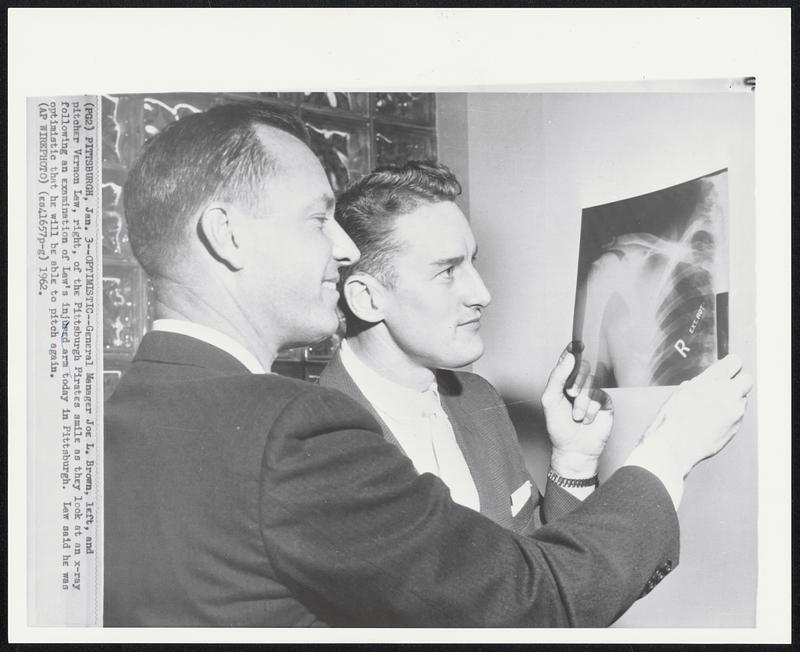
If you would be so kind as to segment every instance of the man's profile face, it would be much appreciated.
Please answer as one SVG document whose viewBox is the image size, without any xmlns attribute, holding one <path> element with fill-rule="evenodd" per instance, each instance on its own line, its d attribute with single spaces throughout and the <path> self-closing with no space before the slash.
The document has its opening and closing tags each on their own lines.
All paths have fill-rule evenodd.
<svg viewBox="0 0 800 652">
<path fill-rule="evenodd" d="M 399 248 L 391 258 L 396 280 L 387 291 L 387 303 L 384 310 L 384 322 L 395 345 L 414 363 L 429 368 L 458 368 L 473 362 L 483 354 L 483 343 L 479 332 L 482 309 L 490 302 L 491 297 L 474 265 L 477 248 L 474 236 L 464 215 L 454 202 L 424 203 L 411 212 L 397 218 L 393 234 Z"/>
<path fill-rule="evenodd" d="M 261 136 L 277 162 L 277 169 L 264 180 L 258 215 L 247 221 L 244 241 L 239 245 L 246 249 L 247 261 L 243 270 L 250 311 L 254 318 L 264 320 L 281 348 L 307 344 L 324 338 L 334 333 L 338 325 L 337 309 L 339 268 L 358 259 L 358 250 L 333 217 L 334 197 L 326 175 L 314 154 L 299 139 L 270 129 Z"/>
</svg>

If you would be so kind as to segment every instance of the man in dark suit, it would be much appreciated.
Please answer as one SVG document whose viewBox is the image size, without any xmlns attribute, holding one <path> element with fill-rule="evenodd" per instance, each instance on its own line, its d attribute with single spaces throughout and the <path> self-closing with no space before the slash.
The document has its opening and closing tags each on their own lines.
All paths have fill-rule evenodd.
<svg viewBox="0 0 800 652">
<path fill-rule="evenodd" d="M 479 511 L 502 526 L 527 534 L 540 525 L 539 504 L 545 521 L 575 508 L 596 487 L 598 458 L 612 426 L 610 399 L 600 413 L 600 401 L 590 399 L 590 386 L 581 391 L 589 369 L 585 362 L 570 392 L 576 399 L 573 406 L 559 402 L 546 412 L 552 430 L 553 458 L 543 502 L 525 465 L 513 425 L 503 401 L 488 382 L 476 374 L 446 370 L 474 363 L 484 351 L 480 331 L 481 314 L 492 299 L 475 266 L 477 244 L 466 218 L 454 201 L 462 191 L 458 180 L 445 165 L 414 160 L 402 166 L 385 166 L 351 184 L 337 200 L 335 218 L 360 249 L 361 259 L 343 271 L 341 305 L 347 326 L 346 338 L 322 374 L 319 383 L 345 392 L 374 414 L 386 439 L 403 450 L 420 473 L 427 471 L 440 477 L 448 486 L 455 501 Z M 562 445 L 576 438 L 587 449 L 578 451 L 587 462 L 574 478 L 558 474 L 566 456 Z M 552 412 L 571 408 L 571 419 Z"/>
<path fill-rule="evenodd" d="M 637 449 L 660 453 L 661 468 L 627 464 L 572 512 L 524 538 L 451 501 L 447 487 L 431 474 L 418 475 L 406 456 L 384 440 L 372 415 L 339 392 L 267 373 L 279 349 L 324 339 L 337 328 L 338 270 L 357 261 L 358 251 L 333 218 L 333 197 L 325 174 L 307 145 L 300 121 L 260 106 L 225 106 L 181 119 L 152 139 L 131 171 L 123 192 L 132 249 L 154 284 L 156 320 L 104 411 L 104 623 L 109 626 L 301 626 L 324 625 L 393 626 L 592 626 L 609 624 L 678 563 L 678 526 L 673 497 L 693 464 L 724 446 L 736 429 L 749 386 L 733 356 L 674 394 Z M 550 381 L 546 402 L 562 400 L 567 357 Z"/>
</svg>

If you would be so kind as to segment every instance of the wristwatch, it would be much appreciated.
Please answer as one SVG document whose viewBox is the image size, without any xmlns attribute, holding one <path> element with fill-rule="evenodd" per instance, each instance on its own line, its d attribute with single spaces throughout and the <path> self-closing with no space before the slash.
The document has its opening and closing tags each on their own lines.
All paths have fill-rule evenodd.
<svg viewBox="0 0 800 652">
<path fill-rule="evenodd" d="M 599 478 L 597 474 L 589 478 L 579 479 L 562 477 L 551 468 L 549 468 L 547 475 L 548 479 L 557 485 L 563 488 L 576 488 L 595 487 L 599 486 Z"/>
</svg>

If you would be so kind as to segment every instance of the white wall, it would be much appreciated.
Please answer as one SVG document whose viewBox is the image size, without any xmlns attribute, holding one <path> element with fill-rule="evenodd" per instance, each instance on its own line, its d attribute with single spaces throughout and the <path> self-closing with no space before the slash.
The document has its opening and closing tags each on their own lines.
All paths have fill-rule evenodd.
<svg viewBox="0 0 800 652">
<path fill-rule="evenodd" d="M 473 368 L 493 382 L 509 403 L 531 471 L 542 487 L 549 457 L 538 400 L 553 362 L 570 337 L 575 289 L 581 209 L 663 188 L 727 167 L 730 187 L 730 350 L 741 354 L 749 371 L 755 373 L 754 290 L 754 189 L 753 96 L 743 93 L 698 93 L 599 94 L 458 94 L 440 101 L 440 160 L 457 170 L 467 191 L 471 219 L 480 249 L 478 265 L 493 295 L 483 330 L 487 353 Z M 617 622 L 621 626 L 752 626 L 754 622 L 756 575 L 756 412 L 754 395 L 738 437 L 717 457 L 698 466 L 689 477 L 679 512 L 681 527 L 681 559 L 679 567 Z M 616 410 L 615 428 L 601 466 L 601 480 L 620 465 L 670 390 L 666 388 L 612 389 Z M 448 116 L 445 107 L 460 128 L 441 128 Z"/>
</svg>

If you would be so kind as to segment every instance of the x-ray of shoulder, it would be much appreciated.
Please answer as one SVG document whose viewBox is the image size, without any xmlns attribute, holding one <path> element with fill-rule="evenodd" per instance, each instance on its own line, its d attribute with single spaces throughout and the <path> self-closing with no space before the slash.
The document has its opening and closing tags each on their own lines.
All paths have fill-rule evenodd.
<svg viewBox="0 0 800 652">
<path fill-rule="evenodd" d="M 692 378 L 728 352 L 728 174 L 726 169 L 683 183 L 632 198 L 583 209 L 582 218 L 572 345 L 594 369 L 594 386 L 603 388 L 673 385 Z"/>
</svg>

